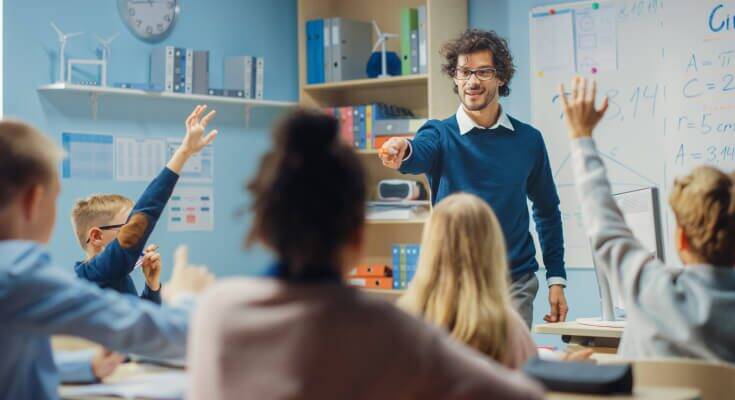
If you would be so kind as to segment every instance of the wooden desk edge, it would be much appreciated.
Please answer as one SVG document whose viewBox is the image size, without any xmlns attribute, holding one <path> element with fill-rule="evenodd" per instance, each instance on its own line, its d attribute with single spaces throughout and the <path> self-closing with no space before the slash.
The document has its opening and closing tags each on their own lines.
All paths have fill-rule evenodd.
<svg viewBox="0 0 735 400">
<path fill-rule="evenodd" d="M 533 329 L 533 333 L 588 337 L 611 338 L 622 338 L 623 329 L 619 328 L 599 327 L 583 325 L 575 322 L 562 322 L 560 323 L 551 323 L 534 325 Z"/>
</svg>

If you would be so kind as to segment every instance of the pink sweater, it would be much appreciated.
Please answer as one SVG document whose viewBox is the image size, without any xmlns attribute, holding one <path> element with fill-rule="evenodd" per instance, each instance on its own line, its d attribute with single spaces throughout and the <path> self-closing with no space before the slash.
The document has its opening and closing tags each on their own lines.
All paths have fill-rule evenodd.
<svg viewBox="0 0 735 400">
<path fill-rule="evenodd" d="M 534 342 L 530 334 L 529 329 L 525 322 L 515 310 L 509 310 L 508 331 L 507 352 L 501 364 L 509 368 L 520 369 L 529 359 L 538 356 L 538 351 Z"/>
<path fill-rule="evenodd" d="M 517 372 L 512 372 L 450 338 L 447 334 L 408 315 L 386 302 L 371 298 L 353 289 L 332 283 L 298 285 L 273 279 L 236 278 L 218 283 L 203 296 L 196 311 L 189 341 L 190 386 L 187 399 L 474 399 L 482 398 L 535 399 L 544 397 L 538 384 Z"/>
</svg>

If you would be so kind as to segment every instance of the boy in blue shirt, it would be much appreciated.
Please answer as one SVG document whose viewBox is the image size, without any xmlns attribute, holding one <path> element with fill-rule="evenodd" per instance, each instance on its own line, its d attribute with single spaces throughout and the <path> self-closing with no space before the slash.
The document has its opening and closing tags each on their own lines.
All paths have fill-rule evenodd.
<svg viewBox="0 0 735 400">
<path fill-rule="evenodd" d="M 160 308 L 131 296 L 124 296 L 78 279 L 53 263 L 44 245 L 49 241 L 56 217 L 56 202 L 60 189 L 57 166 L 63 154 L 54 143 L 35 129 L 20 122 L 0 121 L 0 183 L 0 327 L 0 399 L 58 399 L 59 376 L 51 351 L 50 336 L 56 334 L 78 336 L 98 343 L 114 351 L 139 354 L 159 358 L 185 358 L 188 321 L 188 311 L 167 306 Z M 207 120 L 199 118 L 202 110 L 199 106 L 187 121 L 187 134 L 180 149 L 169 164 L 172 170 L 180 170 L 187 158 L 213 141 L 216 132 L 203 135 Z M 136 225 L 119 236 L 123 245 L 138 242 L 148 226 L 139 218 L 134 218 Z"/>
<path fill-rule="evenodd" d="M 138 258 L 144 253 L 141 265 L 146 281 L 141 297 L 157 304 L 161 304 L 160 285 L 161 260 L 154 245 L 148 246 L 143 253 L 145 245 L 168 201 L 176 184 L 182 168 L 192 153 L 184 151 L 180 148 L 161 172 L 149 185 L 133 207 L 131 199 L 118 195 L 93 195 L 86 199 L 77 201 L 72 211 L 72 223 L 79 243 L 86 254 L 86 260 L 77 262 L 74 269 L 78 277 L 94 282 L 102 288 L 111 288 L 119 292 L 137 296 L 138 293 L 130 274 L 135 269 Z M 198 106 L 187 120 L 187 127 L 204 113 L 206 106 Z M 214 110 L 200 119 L 204 126 L 216 115 Z M 211 136 L 208 145 L 215 136 Z M 186 142 L 181 147 L 186 149 Z"/>
</svg>

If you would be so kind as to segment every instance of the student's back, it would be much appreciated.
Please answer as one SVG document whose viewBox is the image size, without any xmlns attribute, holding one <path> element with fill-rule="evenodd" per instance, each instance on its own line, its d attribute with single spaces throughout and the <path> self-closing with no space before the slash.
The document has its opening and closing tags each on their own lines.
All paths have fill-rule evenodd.
<svg viewBox="0 0 735 400">
<path fill-rule="evenodd" d="M 374 299 L 338 283 L 298 284 L 268 279 L 237 279 L 216 286 L 200 305 L 207 313 L 199 313 L 193 325 L 202 328 L 194 330 L 192 362 L 198 372 L 194 375 L 197 398 L 236 399 L 247 393 L 247 398 L 280 399 L 432 399 L 479 398 L 491 394 L 504 399 L 533 397 L 537 389 L 518 375 L 508 374 L 498 365 L 449 337 L 443 332 L 407 315 L 386 302 Z M 518 390 L 526 383 L 527 390 Z M 196 346 L 203 341 L 209 345 Z"/>
<path fill-rule="evenodd" d="M 542 394 L 537 385 L 518 374 L 510 372 L 437 330 L 383 302 L 365 297 L 360 292 L 342 285 L 341 276 L 361 255 L 366 194 L 364 173 L 355 153 L 340 141 L 336 119 L 314 111 L 296 111 L 275 130 L 273 149 L 264 156 L 259 172 L 249 186 L 253 199 L 253 226 L 248 240 L 258 240 L 274 252 L 279 262 L 271 266 L 266 277 L 231 280 L 213 288 L 198 307 L 190 341 L 190 399 L 328 399 L 351 398 L 380 399 L 403 398 L 427 399 L 478 398 L 540 398 Z"/>
<path fill-rule="evenodd" d="M 624 272 L 621 278 L 627 280 L 630 290 L 625 296 L 631 306 L 626 308 L 628 326 L 621 342 L 620 354 L 633 358 L 664 356 L 672 356 L 725 361 L 735 364 L 735 285 L 735 269 L 702 264 L 679 267 L 665 266 L 657 260 L 653 260 Z M 640 278 L 640 284 L 631 283 L 634 278 Z"/>
</svg>

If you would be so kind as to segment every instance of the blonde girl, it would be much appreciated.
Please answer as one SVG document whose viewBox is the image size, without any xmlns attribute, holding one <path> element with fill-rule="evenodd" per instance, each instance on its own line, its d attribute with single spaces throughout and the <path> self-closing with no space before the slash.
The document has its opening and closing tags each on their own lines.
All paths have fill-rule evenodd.
<svg viewBox="0 0 735 400">
<path fill-rule="evenodd" d="M 536 355 L 537 351 L 525 324 L 517 313 L 512 309 L 509 295 L 508 270 L 504 238 L 497 218 L 485 201 L 472 194 L 458 193 L 447 197 L 435 207 L 423 233 L 418 270 L 406 293 L 399 301 L 399 307 L 449 331 L 453 337 L 511 368 L 519 368 L 528 359 Z"/>
</svg>

